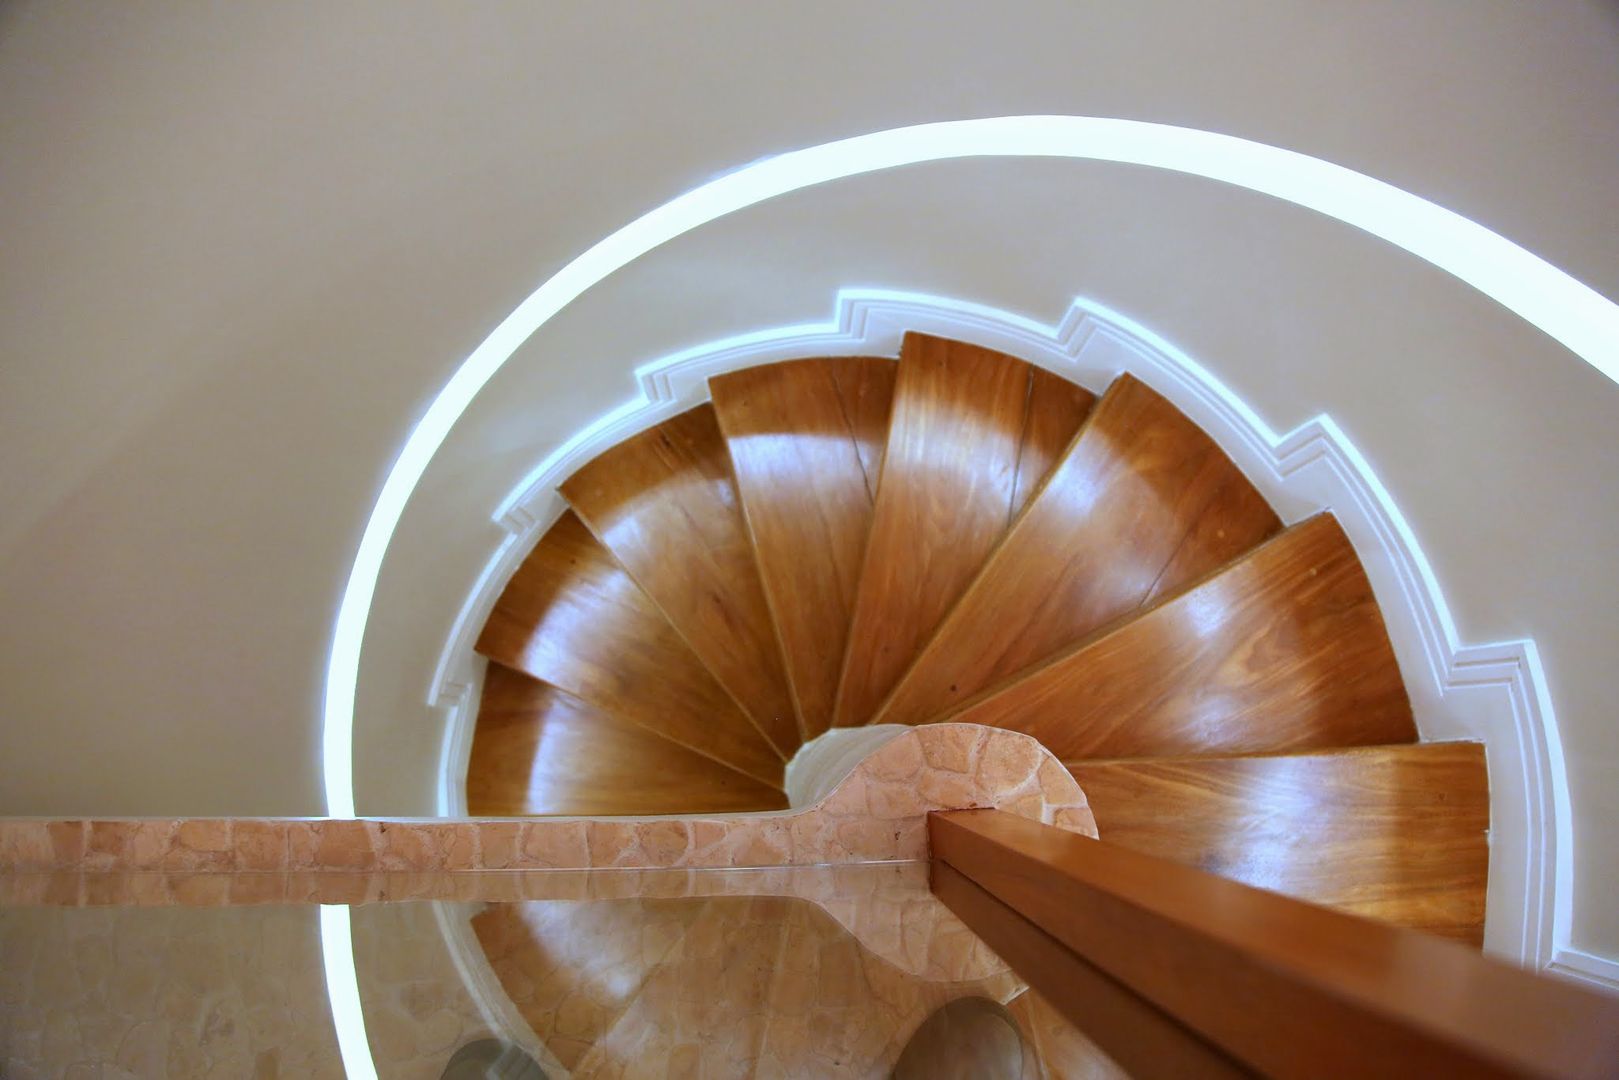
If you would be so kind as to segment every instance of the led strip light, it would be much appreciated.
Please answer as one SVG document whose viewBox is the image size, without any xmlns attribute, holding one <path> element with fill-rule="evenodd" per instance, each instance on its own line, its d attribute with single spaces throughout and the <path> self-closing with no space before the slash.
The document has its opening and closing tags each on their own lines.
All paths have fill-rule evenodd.
<svg viewBox="0 0 1619 1080">
<path fill-rule="evenodd" d="M 383 559 L 409 498 L 451 429 L 483 387 L 526 340 L 574 299 L 635 259 L 674 238 L 741 209 L 806 187 L 904 165 L 973 157 L 1048 157 L 1144 165 L 1217 180 L 1304 206 L 1380 237 L 1471 285 L 1558 341 L 1614 381 L 1619 382 L 1619 305 L 1486 227 L 1382 181 L 1304 154 L 1217 133 L 1148 122 L 1072 116 L 1016 116 L 926 124 L 886 130 L 771 157 L 717 178 L 637 218 L 582 253 L 540 286 L 469 355 L 435 398 L 394 461 L 367 521 L 337 613 L 327 671 L 323 716 L 323 776 L 328 816 L 353 818 L 353 714 L 361 646 Z M 347 909 L 323 909 L 321 923 L 330 995 L 345 1067 L 351 1077 L 374 1077 L 353 973 Z M 334 964 L 347 966 L 348 974 L 334 978 Z"/>
</svg>

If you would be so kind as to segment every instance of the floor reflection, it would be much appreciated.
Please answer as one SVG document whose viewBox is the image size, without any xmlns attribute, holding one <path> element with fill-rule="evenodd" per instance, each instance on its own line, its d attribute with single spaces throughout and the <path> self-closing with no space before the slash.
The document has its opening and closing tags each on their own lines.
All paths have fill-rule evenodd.
<svg viewBox="0 0 1619 1080">
<path fill-rule="evenodd" d="M 370 1056 L 382 1080 L 450 1078 L 888 1076 L 927 1018 L 966 998 L 991 1003 L 1027 1029 L 1023 982 L 930 895 L 922 863 L 739 871 L 622 871 L 434 874 L 17 875 L 0 878 L 0 1075 L 7 1077 L 342 1077 L 343 1071 L 323 977 L 316 904 L 349 904 L 354 960 Z M 1022 1045 L 1054 1044 L 1052 1033 L 1029 1030 Z M 956 1041 L 983 1042 L 964 1027 Z"/>
</svg>

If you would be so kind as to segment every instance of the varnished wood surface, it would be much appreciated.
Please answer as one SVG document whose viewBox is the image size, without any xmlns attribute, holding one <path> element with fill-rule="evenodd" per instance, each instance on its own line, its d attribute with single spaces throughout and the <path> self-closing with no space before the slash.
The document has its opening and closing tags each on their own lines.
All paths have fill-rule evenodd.
<svg viewBox="0 0 1619 1080">
<path fill-rule="evenodd" d="M 1205 581 L 997 688 L 947 718 L 1008 728 L 1034 735 L 1063 760 L 1256 753 L 1412 742 L 1417 738 L 1408 700 L 1380 612 L 1353 549 L 1334 519 L 1324 513 L 1293 527 Z"/>
<path fill-rule="evenodd" d="M 1619 1062 L 1619 1000 L 1485 958 L 1466 945 L 1332 911 L 1111 844 L 990 809 L 931 814 L 930 841 L 933 855 L 1064 947 L 1247 1066 L 1274 1077 L 1611 1076 Z"/>
<path fill-rule="evenodd" d="M 1252 1075 L 1215 1047 L 1082 958 L 952 866 L 936 858 L 931 869 L 932 888 L 939 899 L 1043 998 L 1040 1007 L 1026 1005 L 1018 1018 L 1040 1023 L 1033 1031 L 1043 1064 L 1051 1078 L 1069 1076 L 1077 1080 L 1097 1080 L 1129 1077 L 1144 1080 L 1196 1077 L 1243 1077 Z M 1052 1018 L 1043 1011 L 1046 1003 L 1061 1016 Z M 1085 1053 L 1092 1042 L 1101 1053 Z"/>
<path fill-rule="evenodd" d="M 1009 522 L 1027 506 L 1054 465 L 1069 448 L 1085 419 L 1096 404 L 1096 398 L 1090 391 L 1031 364 L 1028 401 L 1013 495 L 1010 506 Z"/>
<path fill-rule="evenodd" d="M 882 467 L 898 365 L 895 361 L 864 357 L 825 359 L 833 376 L 866 478 L 868 491 L 874 499 Z"/>
<path fill-rule="evenodd" d="M 1139 607 L 1155 590 L 1170 591 L 1223 565 L 1281 529 L 1280 521 L 1233 464 L 1197 426 L 1145 385 L 1127 375 L 1116 380 L 1038 494 L 970 584 L 874 720 L 889 723 L 920 723 L 939 716 L 986 688 L 1068 647 L 1095 629 Z"/>
<path fill-rule="evenodd" d="M 882 472 L 833 720 L 842 727 L 866 722 L 1005 532 L 1015 491 L 1030 393 L 1031 365 L 986 349 L 916 334 L 907 334 L 899 366 Z"/>
<path fill-rule="evenodd" d="M 467 774 L 468 812 L 475 816 L 586 815 L 636 815 L 779 810 L 787 806 L 784 793 L 501 664 L 491 662 L 486 673 Z"/>
<path fill-rule="evenodd" d="M 878 376 L 863 376 L 861 367 L 892 371 L 893 362 L 881 359 L 800 360 L 751 368 L 710 379 L 713 407 L 726 440 L 764 586 L 807 738 L 829 728 L 872 510 L 872 496 L 838 376 L 841 371 L 854 394 L 879 382 Z M 867 425 L 877 410 L 874 402 L 856 400 Z"/>
<path fill-rule="evenodd" d="M 1068 762 L 1068 767 L 1086 793 L 1101 836 L 1111 843 L 1188 865 L 1234 880 L 1374 919 L 1478 944 L 1482 943 L 1488 866 L 1489 791 L 1482 744 L 1425 743 L 1276 756 Z"/>
<path fill-rule="evenodd" d="M 706 403 L 615 445 L 578 470 L 560 489 L 575 511 L 657 605 L 721 685 L 726 688 L 783 757 L 790 756 L 802 740 L 778 641 L 734 483 L 729 455 L 712 407 Z"/>
<path fill-rule="evenodd" d="M 783 760 L 712 676 L 659 610 L 572 513 L 564 513 L 515 573 L 482 631 L 476 650 L 492 659 L 543 680 L 622 720 L 634 723 L 775 787 L 782 785 Z"/>
</svg>

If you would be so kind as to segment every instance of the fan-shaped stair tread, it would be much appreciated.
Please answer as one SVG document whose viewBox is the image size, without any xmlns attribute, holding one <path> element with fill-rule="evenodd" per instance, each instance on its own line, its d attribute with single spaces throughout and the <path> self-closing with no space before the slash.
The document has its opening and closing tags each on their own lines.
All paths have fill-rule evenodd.
<svg viewBox="0 0 1619 1080">
<path fill-rule="evenodd" d="M 1426 743 L 1281 756 L 1068 762 L 1068 767 L 1087 794 L 1101 835 L 1111 842 L 1247 883 L 1359 915 L 1480 944 L 1482 940 L 1488 864 L 1489 795 L 1483 747 L 1475 743 Z"/>
<path fill-rule="evenodd" d="M 1141 606 L 1155 591 L 1168 592 L 1219 567 L 1281 530 L 1280 520 L 1215 443 L 1184 415 L 1138 380 L 1126 375 L 1114 382 L 1036 496 L 980 570 L 874 720 L 886 723 L 922 723 L 1072 644 L 1099 627 Z"/>
<path fill-rule="evenodd" d="M 703 404 L 615 445 L 578 470 L 560 489 L 574 510 L 662 611 L 722 686 L 726 688 L 783 757 L 790 756 L 802 739 L 778 643 L 732 473 L 728 450 L 711 405 Z"/>
<path fill-rule="evenodd" d="M 883 464 L 834 718 L 839 727 L 865 723 L 895 684 L 944 615 L 1006 531 L 1016 492 L 1031 403 L 1032 366 L 981 347 L 908 333 L 902 349 Z M 1049 424 L 1042 420 L 1037 438 L 1050 440 Z M 1031 473 L 1041 455 L 1030 452 Z"/>
<path fill-rule="evenodd" d="M 491 661 L 484 679 L 483 692 L 472 744 L 467 783 L 468 812 L 476 816 L 584 815 L 639 815 L 780 810 L 788 806 L 784 793 L 524 674 Z"/>
<path fill-rule="evenodd" d="M 709 380 L 715 413 L 729 449 L 738 488 L 757 555 L 759 571 L 780 638 L 788 672 L 808 738 L 828 729 L 872 512 L 872 496 L 838 375 L 841 368 L 854 391 L 878 382 L 859 373 L 858 367 L 876 367 L 892 376 L 893 362 L 876 357 L 832 360 L 801 360 L 750 368 Z"/>
<path fill-rule="evenodd" d="M 1029 392 L 1024 431 L 1009 512 L 1009 524 L 1029 504 L 1056 463 L 1067 449 L 1096 404 L 1096 397 L 1088 390 L 1038 367 L 1031 366 Z"/>
<path fill-rule="evenodd" d="M 574 1070 L 629 1009 L 648 980 L 707 909 L 706 901 L 682 898 L 536 902 L 491 905 L 472 919 L 472 929 L 503 990 L 538 1038 L 567 1069 Z"/>
<path fill-rule="evenodd" d="M 892 358 L 848 357 L 823 360 L 831 372 L 858 452 L 870 495 L 875 499 L 885 451 L 898 364 Z"/>
<path fill-rule="evenodd" d="M 771 786 L 782 786 L 783 759 L 722 688 L 657 607 L 572 513 L 564 513 L 514 574 L 482 631 L 476 650 L 491 659 L 550 684 L 623 721 L 631 722 Z"/>
<path fill-rule="evenodd" d="M 1033 735 L 1063 759 L 1262 753 L 1416 741 L 1410 705 L 1376 600 L 1352 547 L 1334 518 L 1324 513 L 1292 527 L 1234 563 L 1139 615 L 1126 618 L 1034 669 L 996 686 L 945 719 L 1014 729 Z"/>
</svg>

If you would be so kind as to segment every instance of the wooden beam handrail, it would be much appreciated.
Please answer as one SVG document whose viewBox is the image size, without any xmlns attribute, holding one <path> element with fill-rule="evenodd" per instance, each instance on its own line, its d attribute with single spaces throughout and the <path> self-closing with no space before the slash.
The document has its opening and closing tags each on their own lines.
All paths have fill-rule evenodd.
<svg viewBox="0 0 1619 1080">
<path fill-rule="evenodd" d="M 937 812 L 929 817 L 936 893 L 993 948 L 1016 935 L 1008 920 L 1016 916 L 1068 953 L 1247 1068 L 1274 1077 L 1405 1076 L 1599 1077 L 1619 1075 L 1619 1000 L 1486 959 L 1465 945 L 1343 914 L 994 810 Z M 1014 947 L 1002 957 L 1083 1030 L 1088 1013 L 1046 969 L 1037 976 Z"/>
</svg>

